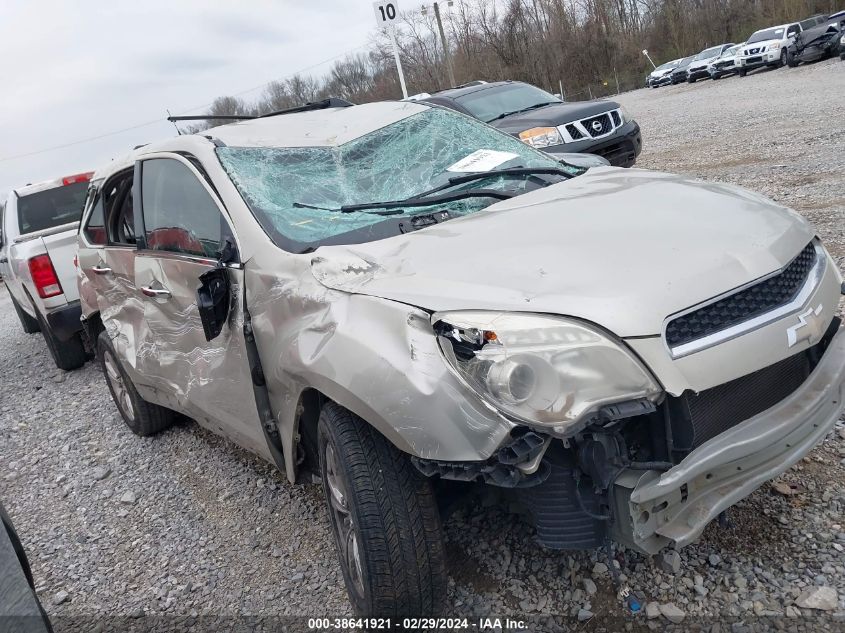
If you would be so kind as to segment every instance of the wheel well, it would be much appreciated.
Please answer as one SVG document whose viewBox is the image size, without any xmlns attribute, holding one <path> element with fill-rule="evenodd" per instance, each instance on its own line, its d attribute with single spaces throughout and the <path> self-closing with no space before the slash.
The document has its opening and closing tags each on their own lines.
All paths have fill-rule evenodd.
<svg viewBox="0 0 845 633">
<path fill-rule="evenodd" d="M 307 388 L 301 393 L 297 410 L 297 432 L 295 436 L 297 443 L 293 451 L 296 456 L 296 483 L 308 483 L 311 479 L 311 475 L 319 475 L 318 426 L 319 417 L 323 406 L 330 399 L 315 388 Z"/>
<path fill-rule="evenodd" d="M 83 320 L 82 339 L 86 351 L 97 358 L 97 341 L 100 333 L 105 330 L 99 311 L 88 316 Z"/>
</svg>

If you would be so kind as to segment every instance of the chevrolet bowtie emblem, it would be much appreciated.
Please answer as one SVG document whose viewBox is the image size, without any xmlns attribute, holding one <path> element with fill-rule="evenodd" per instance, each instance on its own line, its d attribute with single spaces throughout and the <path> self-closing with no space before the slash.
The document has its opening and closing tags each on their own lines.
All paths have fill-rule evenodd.
<svg viewBox="0 0 845 633">
<path fill-rule="evenodd" d="M 820 304 L 815 308 L 810 308 L 798 315 L 798 323 L 788 328 L 787 331 L 788 347 L 790 348 L 803 341 L 812 341 L 820 337 L 823 333 L 824 323 L 820 316 L 824 306 Z"/>
</svg>

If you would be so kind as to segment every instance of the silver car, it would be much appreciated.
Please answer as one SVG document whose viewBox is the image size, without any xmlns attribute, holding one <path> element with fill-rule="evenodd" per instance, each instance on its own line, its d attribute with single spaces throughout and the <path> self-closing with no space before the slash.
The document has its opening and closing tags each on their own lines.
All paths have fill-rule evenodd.
<svg viewBox="0 0 845 633">
<path fill-rule="evenodd" d="M 507 134 L 453 111 L 412 102 L 385 102 L 344 108 L 329 101 L 295 112 L 247 120 L 143 147 L 94 175 L 79 236 L 79 279 L 85 329 L 98 347 L 108 385 L 125 423 L 139 436 L 166 429 L 178 412 L 268 459 L 293 482 L 321 481 L 351 603 L 360 614 L 387 616 L 436 613 L 447 587 L 440 512 L 454 497 L 482 488 L 524 508 L 542 546 L 561 549 L 596 548 L 611 539 L 647 554 L 688 544 L 721 512 L 794 464 L 829 432 L 842 410 L 845 393 L 845 336 L 835 315 L 843 278 L 812 229 L 799 215 L 749 191 L 670 174 L 608 167 L 578 168 L 558 162 Z"/>
</svg>

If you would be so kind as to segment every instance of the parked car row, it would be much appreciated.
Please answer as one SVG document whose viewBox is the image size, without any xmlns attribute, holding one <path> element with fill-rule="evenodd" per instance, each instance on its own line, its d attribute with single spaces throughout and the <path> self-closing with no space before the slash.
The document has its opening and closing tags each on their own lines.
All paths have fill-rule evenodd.
<svg viewBox="0 0 845 633">
<path fill-rule="evenodd" d="M 845 331 L 835 313 L 843 283 L 837 265 L 805 219 L 769 200 L 738 187 L 643 170 L 574 166 L 545 152 L 562 132 L 552 119 L 527 122 L 550 130 L 527 135 L 486 125 L 502 108 L 462 102 L 472 116 L 426 101 L 360 104 L 328 100 L 142 146 L 78 182 L 17 189 L 7 205 L 3 232 L 23 281 L 13 295 L 36 310 L 75 285 L 59 272 L 75 253 L 81 327 L 126 426 L 140 437 L 161 432 L 181 414 L 265 458 L 294 482 L 320 481 L 350 603 L 361 616 L 431 616 L 443 610 L 448 580 L 441 522 L 454 500 L 479 491 L 526 511 L 541 546 L 557 549 L 605 549 L 609 538 L 646 555 L 692 543 L 717 515 L 804 457 L 831 430 L 845 405 Z M 50 243 L 76 222 L 76 246 L 53 257 Z M 601 126 L 624 125 L 626 115 L 611 109 Z M 587 109 L 581 119 L 601 120 L 603 111 Z M 80 207 L 74 183 L 85 187 L 84 211 Z M 457 102 L 479 91 L 446 94 Z M 31 264 L 44 250 L 53 263 Z M 42 205 L 27 197 L 52 191 Z"/>
<path fill-rule="evenodd" d="M 829 57 L 838 56 L 845 61 L 845 11 L 827 16 L 814 16 L 802 21 L 759 30 L 753 33 L 746 42 L 739 44 L 728 43 L 706 48 L 698 54 L 670 61 L 655 68 L 646 78 L 646 86 L 653 88 L 685 82 L 692 83 L 704 78 L 718 79 L 734 74 L 744 77 L 748 72 L 765 67 L 795 66 Z"/>
</svg>

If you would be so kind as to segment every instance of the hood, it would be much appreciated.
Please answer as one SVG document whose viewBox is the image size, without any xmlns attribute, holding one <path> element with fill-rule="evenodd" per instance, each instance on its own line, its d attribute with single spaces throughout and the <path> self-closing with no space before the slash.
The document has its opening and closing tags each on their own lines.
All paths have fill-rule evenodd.
<svg viewBox="0 0 845 633">
<path fill-rule="evenodd" d="M 717 60 L 719 56 L 714 56 L 709 58 L 698 60 L 690 64 L 689 69 L 702 69 L 707 67 L 711 63 Z"/>
<path fill-rule="evenodd" d="M 555 127 L 607 112 L 619 108 L 619 104 L 615 102 L 602 100 L 556 104 L 519 114 L 512 115 L 489 124 L 501 130 L 514 135 L 533 127 Z"/>
<path fill-rule="evenodd" d="M 778 39 L 771 39 L 758 42 L 751 44 L 747 44 L 742 47 L 742 51 L 744 55 L 748 55 L 752 49 L 760 51 L 759 50 L 770 45 L 776 45 L 779 49 L 782 40 Z"/>
<path fill-rule="evenodd" d="M 650 73 L 648 77 L 655 78 L 659 78 L 669 74 L 674 71 L 678 67 L 674 67 L 666 69 L 660 70 L 655 70 Z"/>
<path fill-rule="evenodd" d="M 391 299 L 431 310 L 483 309 L 545 313 L 574 316 L 594 322 L 623 337 L 658 335 L 667 316 L 774 271 L 788 263 L 814 236 L 807 223 L 797 214 L 739 187 L 698 181 L 682 176 L 632 169 L 602 167 L 589 170 L 582 176 L 495 204 L 478 213 L 404 235 L 365 244 L 321 247 L 312 256 L 311 271 L 322 284 L 333 289 Z"/>
</svg>

